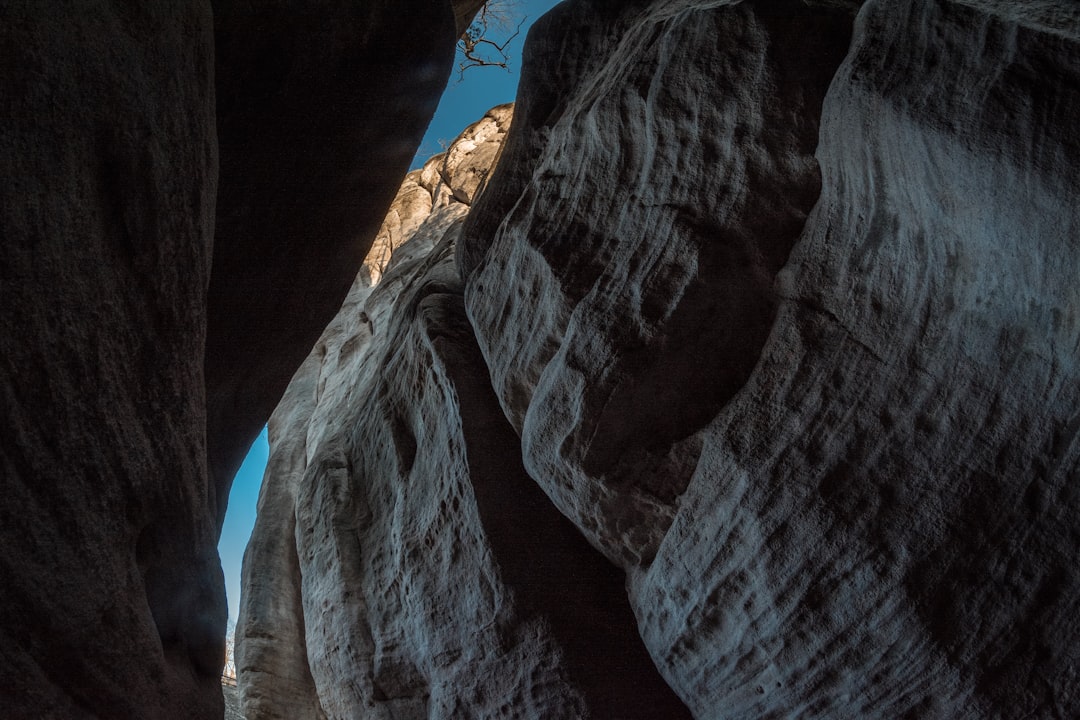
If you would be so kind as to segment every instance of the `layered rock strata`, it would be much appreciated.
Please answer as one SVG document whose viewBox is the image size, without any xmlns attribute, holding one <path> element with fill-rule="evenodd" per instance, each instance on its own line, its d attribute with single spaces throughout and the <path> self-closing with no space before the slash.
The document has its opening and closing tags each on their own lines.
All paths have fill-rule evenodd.
<svg viewBox="0 0 1080 720">
<path fill-rule="evenodd" d="M 425 204 L 439 193 L 419 174 L 403 187 L 382 235 L 422 223 L 414 251 L 402 250 L 373 291 L 362 281 L 296 379 L 272 424 L 274 455 L 246 564 L 246 695 L 269 715 L 276 673 L 302 676 L 315 716 L 450 717 L 693 717 L 1070 717 L 1080 713 L 1075 647 L 1080 646 L 1080 513 L 1080 319 L 1080 217 L 1072 200 L 1080 189 L 1080 16 L 1072 3 L 966 1 L 777 2 L 568 0 L 535 24 L 529 38 L 513 126 L 480 195 L 447 178 L 443 197 L 472 204 L 467 218 Z M 653 664 L 685 708 L 652 683 Z M 621 662 L 635 678 L 636 691 L 618 683 Z M 281 670 L 263 653 L 290 652 Z"/>
</svg>

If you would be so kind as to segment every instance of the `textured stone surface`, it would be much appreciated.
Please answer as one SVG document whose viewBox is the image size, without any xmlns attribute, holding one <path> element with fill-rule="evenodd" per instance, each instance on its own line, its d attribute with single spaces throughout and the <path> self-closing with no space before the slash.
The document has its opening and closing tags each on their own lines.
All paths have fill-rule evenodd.
<svg viewBox="0 0 1080 720">
<path fill-rule="evenodd" d="M 864 7 L 853 46 L 826 99 L 820 151 L 823 194 L 778 285 L 784 303 L 761 362 L 742 394 L 713 422 L 681 513 L 633 594 L 646 638 L 676 686 L 695 693 L 699 714 L 722 703 L 735 716 L 755 716 L 797 707 L 801 716 L 1072 717 L 1080 711 L 1075 648 L 1079 646 L 1080 565 L 1078 299 L 1080 216 L 1073 201 L 1080 183 L 1080 142 L 1073 119 L 1080 110 L 1080 14 L 1051 28 L 991 3 L 872 3 Z M 685 552 L 688 545 L 739 548 L 741 552 Z"/>
<path fill-rule="evenodd" d="M 533 30 L 516 123 L 490 188 L 469 217 L 462 248 L 467 305 L 504 410 L 521 434 L 526 469 L 594 544 L 629 571 L 631 597 L 645 642 L 668 681 L 698 717 L 1070 717 L 1078 714 L 1078 454 L 1078 235 L 1080 24 L 1074 3 L 867 2 L 844 64 L 843 17 L 813 33 L 791 20 L 797 4 L 660 3 L 618 11 L 603 3 L 565 3 Z"/>
<path fill-rule="evenodd" d="M 1068 1 L 892 0 L 839 1 L 567 0 L 533 28 L 511 132 L 499 108 L 402 185 L 388 217 L 384 215 L 449 63 L 449 50 L 476 3 L 305 3 L 214 4 L 94 2 L 79 11 L 17 1 L 0 8 L 1 173 L 0 336 L 0 529 L 0 697 L 5 717 L 221 717 L 217 676 L 225 616 L 214 546 L 231 468 L 316 337 L 271 423 L 273 454 L 247 559 L 237 661 L 247 717 L 743 718 L 772 717 L 1066 718 L 1079 716 L 1080 578 L 1080 247 L 1080 9 Z M 219 195 L 215 135 L 223 145 Z"/>
<path fill-rule="evenodd" d="M 523 163 L 532 169 L 529 178 L 492 178 L 501 194 L 478 210 L 499 217 L 497 232 L 480 217 L 467 232 L 466 252 L 476 254 L 490 238 L 491 248 L 469 279 L 469 309 L 505 411 L 523 437 L 526 466 L 560 507 L 610 559 L 628 568 L 649 561 L 666 530 L 701 449 L 697 433 L 746 381 L 770 330 L 776 305 L 772 284 L 818 195 L 820 176 L 814 156 L 822 96 L 847 47 L 851 15 L 809 10 L 800 3 L 684 3 L 661 3 L 596 22 L 589 2 L 558 6 L 529 38 L 533 71 L 545 78 L 525 77 L 522 141 L 507 148 L 503 167 L 514 174 Z M 568 34 L 577 40 L 571 52 L 560 43 Z M 549 72 L 560 84 L 548 88 Z"/>
<path fill-rule="evenodd" d="M 296 370 L 342 302 L 430 120 L 449 75 L 456 40 L 455 13 L 466 20 L 477 3 L 383 0 L 361 3 L 327 0 L 314 3 L 288 0 L 254 3 L 219 0 L 214 3 L 216 83 L 221 173 L 207 334 L 208 444 L 221 518 L 233 475 Z"/>
<path fill-rule="evenodd" d="M 452 261 L 446 240 L 427 255 L 397 241 L 423 221 L 457 236 L 458 217 L 441 217 L 472 192 L 438 185 L 469 144 L 462 141 L 406 180 L 379 242 L 402 253 L 374 293 L 365 288 L 328 331 L 281 408 L 276 447 L 292 464 L 269 475 L 264 502 L 281 495 L 244 567 L 250 585 L 263 568 L 277 568 L 288 586 L 296 668 L 307 671 L 328 715 L 511 717 L 669 717 L 686 711 L 652 684 L 641 646 L 695 717 L 1071 717 L 1080 712 L 1075 647 L 1080 646 L 1079 367 L 1080 218 L 1073 201 L 1080 187 L 1080 10 L 1065 2 L 608 2 L 572 0 L 540 19 L 529 36 L 520 95 L 498 167 L 465 219 Z M 270 622 L 248 623 L 252 642 L 276 643 Z M 260 582 L 250 608 L 273 604 L 274 588 Z"/>
<path fill-rule="evenodd" d="M 62 11 L 43 3 L 6 3 L 0 13 L 0 116 L 0 177 L 0 460 L 0 714 L 7 718 L 210 718 L 222 715 L 219 676 L 225 609 L 212 506 L 207 501 L 202 351 L 215 193 L 211 18 L 209 4 L 165 2 L 141 6 L 99 1 Z"/>
<path fill-rule="evenodd" d="M 660 678 L 640 642 L 619 571 L 606 562 L 555 509 L 521 467 L 519 442 L 497 403 L 465 313 L 453 246 L 467 208 L 453 191 L 486 171 L 483 160 L 495 158 L 511 110 L 504 106 L 469 128 L 445 153 L 407 178 L 378 237 L 406 240 L 376 244 L 345 305 L 296 377 L 271 422 L 271 454 L 256 530 L 244 562 L 245 592 L 238 632 L 240 685 L 248 717 L 542 718 L 686 716 L 685 709 Z M 296 707 L 298 680 L 308 683 L 308 707 Z M 385 264 L 384 247 L 395 246 L 391 263 Z"/>
<path fill-rule="evenodd" d="M 232 472 L 292 374 L 339 305 L 392 197 L 449 73 L 458 22 L 467 23 L 476 2 L 368 2 L 119 2 L 42 3 L 17 0 L 0 6 L 0 238 L 0 688 L 0 714 L 7 718 L 221 718 L 220 674 L 226 610 L 216 542 Z"/>
</svg>

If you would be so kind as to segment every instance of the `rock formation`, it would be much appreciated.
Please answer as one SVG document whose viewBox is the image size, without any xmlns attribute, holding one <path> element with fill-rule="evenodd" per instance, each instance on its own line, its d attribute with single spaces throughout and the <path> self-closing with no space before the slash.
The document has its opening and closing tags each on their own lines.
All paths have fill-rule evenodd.
<svg viewBox="0 0 1080 720">
<path fill-rule="evenodd" d="M 125 2 L 98 0 L 65 4 L 18 0 L 0 7 L 0 168 L 5 184 L 0 205 L 0 529 L 0 714 L 7 718 L 221 718 L 222 702 L 219 683 L 226 610 L 216 544 L 233 468 L 281 395 L 286 383 L 339 305 L 391 199 L 447 78 L 459 29 L 479 6 L 478 0 L 340 2 Z M 401 38 L 402 14 L 407 12 L 408 38 Z"/>
<path fill-rule="evenodd" d="M 346 302 L 292 382 L 270 423 L 272 450 L 261 499 L 259 520 L 245 559 L 244 595 L 237 637 L 243 708 L 249 718 L 350 717 L 518 717 L 573 718 L 613 709 L 622 717 L 655 717 L 658 707 L 674 718 L 685 710 L 660 678 L 639 641 L 620 576 L 551 505 L 521 467 L 517 437 L 499 409 L 467 319 L 453 249 L 465 215 L 501 145 L 510 120 L 510 107 L 494 108 L 441 154 L 407 177 Z"/>
<path fill-rule="evenodd" d="M 282 394 L 288 382 L 342 302 L 421 139 L 446 84 L 456 41 L 482 2 L 478 0 L 433 3 L 428 0 L 363 2 L 245 2 L 218 0 L 214 4 L 217 125 L 220 154 L 220 180 L 205 355 L 210 466 L 221 520 L 231 482 L 246 452 Z"/>
<path fill-rule="evenodd" d="M 271 424 L 272 457 L 246 567 L 240 674 L 249 717 L 917 717 L 921 718 L 1072 717 L 1080 714 L 1075 612 L 1080 600 L 1080 295 L 1080 216 L 1073 201 L 1080 189 L 1080 13 L 1072 3 L 924 0 L 885 2 L 567 0 L 533 26 L 511 130 L 500 150 L 475 140 L 488 118 L 405 182 L 379 236 L 397 253 L 367 271 L 294 380 Z M 496 156 L 499 165 L 471 191 L 446 159 Z"/>
<path fill-rule="evenodd" d="M 211 18 L 207 3 L 156 3 L 136 12 L 118 3 L 87 2 L 83 10 L 60 12 L 42 3 L 9 3 L 0 13 L 0 93 L 4 97 L 0 168 L 6 186 L 0 204 L 0 310 L 2 421 L 0 432 L 0 529 L 0 713 L 9 718 L 154 717 L 215 717 L 222 713 L 218 680 L 225 615 L 224 594 L 216 550 L 216 523 L 207 492 L 202 352 L 216 191 Z"/>
<path fill-rule="evenodd" d="M 232 472 L 292 376 L 271 423 L 272 453 L 247 561 L 238 653 L 242 701 L 250 718 L 756 718 L 760 717 L 1067 718 L 1080 716 L 1080 293 L 1080 8 L 1070 0 L 566 0 L 532 28 L 515 112 L 497 107 L 425 168 L 405 176 L 408 160 L 450 69 L 452 45 L 480 2 L 87 2 L 78 10 L 18 0 L 0 8 L 0 169 L 6 182 L 0 201 L 0 490 L 0 714 L 13 718 L 213 718 L 223 714 L 218 678 L 226 608 L 214 548 Z"/>
</svg>

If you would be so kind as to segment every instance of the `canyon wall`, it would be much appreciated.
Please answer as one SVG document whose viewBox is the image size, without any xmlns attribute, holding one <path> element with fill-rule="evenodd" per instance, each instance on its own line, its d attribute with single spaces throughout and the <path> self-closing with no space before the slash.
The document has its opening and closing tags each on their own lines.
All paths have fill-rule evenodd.
<svg viewBox="0 0 1080 720">
<path fill-rule="evenodd" d="M 1068 0 L 567 0 L 533 26 L 515 110 L 498 107 L 396 191 L 451 67 L 453 45 L 479 2 L 85 2 L 78 7 L 17 0 L 0 7 L 0 174 L 0 407 L 0 708 L 10 718 L 219 718 L 224 595 L 215 547 L 233 470 L 273 406 L 272 453 L 247 561 L 239 644 L 240 692 L 249 717 L 634 718 L 873 717 L 968 718 L 1079 716 L 1080 486 L 1080 8 Z"/>
<path fill-rule="evenodd" d="M 384 224 L 379 248 L 288 389 L 271 422 L 272 453 L 244 571 L 245 596 L 238 634 L 241 691 L 249 717 L 747 718 L 770 717 L 1065 718 L 1080 714 L 1077 667 L 1080 546 L 1080 215 L 1074 202 L 1080 187 L 1080 12 L 1073 3 L 916 0 L 885 2 L 567 0 L 532 27 L 511 128 L 503 139 L 499 108 L 405 182 Z"/>
<path fill-rule="evenodd" d="M 244 593 L 236 640 L 242 707 L 249 718 L 350 717 L 516 717 L 575 718 L 608 711 L 627 718 L 688 716 L 640 645 L 621 577 L 550 504 L 522 468 L 517 437 L 502 414 L 467 319 L 453 251 L 464 218 L 503 142 L 511 110 L 500 106 L 471 127 L 442 154 L 408 176 L 343 307 L 296 376 L 270 422 L 271 454 L 259 506 L 259 520 L 244 560 Z"/>
<path fill-rule="evenodd" d="M 64 13 L 43 3 L 9 3 L 0 12 L 0 93 L 4 97 L 0 166 L 5 186 L 0 204 L 0 408 L 0 530 L 0 714 L 10 718 L 157 717 L 214 717 L 222 714 L 218 681 L 225 608 L 213 506 L 207 496 L 203 379 L 204 295 L 210 272 L 217 172 L 213 101 L 211 10 L 208 3 L 159 2 L 140 10 L 101 0 Z"/>
<path fill-rule="evenodd" d="M 456 39 L 479 5 L 479 0 L 207 2 L 88 0 L 79 4 L 15 0 L 0 6 L 0 174 L 0 533 L 0 715 L 6 718 L 221 718 L 223 707 L 219 684 L 227 613 L 216 544 L 233 471 L 352 282 L 449 76 Z"/>
</svg>

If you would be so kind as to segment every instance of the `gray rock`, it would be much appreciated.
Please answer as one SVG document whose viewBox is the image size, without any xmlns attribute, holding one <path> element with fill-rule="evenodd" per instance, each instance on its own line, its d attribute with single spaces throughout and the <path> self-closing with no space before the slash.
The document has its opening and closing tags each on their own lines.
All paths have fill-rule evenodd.
<svg viewBox="0 0 1080 720">
<path fill-rule="evenodd" d="M 306 3 L 304 14 L 286 2 L 134 6 L 96 0 L 82 12 L 14 2 L 2 9 L 0 276 L 0 496 L 0 697 L 6 717 L 221 718 L 220 666 L 225 609 L 215 544 L 232 468 L 292 376 L 270 424 L 272 455 L 247 556 L 237 644 L 240 701 L 248 718 L 1078 717 L 1077 655 L 1080 594 L 1080 250 L 1080 8 L 1065 0 L 870 0 L 778 0 L 567 0 L 533 26 L 512 125 L 498 108 L 419 172 L 403 172 L 476 3 Z"/>
<path fill-rule="evenodd" d="M 346 303 L 294 381 L 271 423 L 271 461 L 260 502 L 260 515 L 245 564 L 244 608 L 238 630 L 240 683 L 248 717 L 311 717 L 460 718 L 575 718 L 613 713 L 622 718 L 684 717 L 685 709 L 661 680 L 639 641 L 620 572 L 589 547 L 573 525 L 559 514 L 521 467 L 519 440 L 500 411 L 466 316 L 453 246 L 467 208 L 440 180 L 485 175 L 502 139 L 492 120 L 505 129 L 511 109 L 503 106 L 467 130 L 436 163 L 451 170 L 432 179 L 431 164 L 407 177 L 378 237 L 391 239 L 400 228 L 414 228 L 386 264 L 384 246 L 374 248 Z M 277 677 L 306 662 L 314 682 L 319 710 L 304 714 L 291 705 L 296 691 Z M 430 193 L 427 203 L 417 197 L 418 186 Z M 290 652 L 281 670 L 274 664 Z"/>
<path fill-rule="evenodd" d="M 521 434 L 526 468 L 563 512 L 629 576 L 630 595 L 645 643 L 664 676 L 697 717 L 1072 717 L 1080 711 L 1075 659 L 1080 531 L 1078 508 L 1078 231 L 1080 43 L 1074 3 L 868 2 L 859 15 L 850 52 L 831 78 L 844 46 L 841 14 L 833 31 L 804 32 L 771 3 L 660 3 L 619 13 L 600 3 L 564 3 L 531 33 L 529 60 L 545 68 L 530 75 L 499 169 L 468 221 L 461 250 L 469 312 L 504 411 Z M 827 85 L 818 147 L 817 109 Z"/>
<path fill-rule="evenodd" d="M 676 3 L 632 7 L 598 22 L 591 3 L 564 3 L 534 28 L 529 39 L 529 61 L 543 68 L 541 79 L 527 74 L 521 92 L 525 106 L 492 184 L 500 192 L 481 203 L 466 229 L 467 305 L 503 407 L 523 440 L 526 466 L 560 509 L 614 562 L 628 569 L 649 563 L 664 535 L 696 465 L 701 430 L 745 383 L 771 330 L 776 304 L 773 282 L 818 196 L 820 174 L 814 158 L 822 98 L 849 44 L 851 14 L 807 9 L 800 3 Z M 563 50 L 564 37 L 578 33 L 573 51 Z"/>
<path fill-rule="evenodd" d="M 1080 188 L 1080 143 L 1073 120 L 1080 109 L 1080 15 L 1055 27 L 1028 22 L 1003 3 L 872 3 L 863 7 L 852 48 L 825 101 L 821 138 L 822 195 L 777 285 L 783 299 L 769 343 L 750 382 L 709 427 L 698 466 L 655 563 L 635 580 L 633 594 L 647 643 L 676 688 L 696 688 L 695 711 L 704 716 L 722 704 L 733 716 L 754 717 L 798 708 L 803 717 L 1071 717 L 1080 712 L 1074 649 L 1080 642 L 1072 611 L 1080 598 L 1077 415 L 1080 399 L 1076 284 L 1080 219 L 1073 199 Z"/>
</svg>

